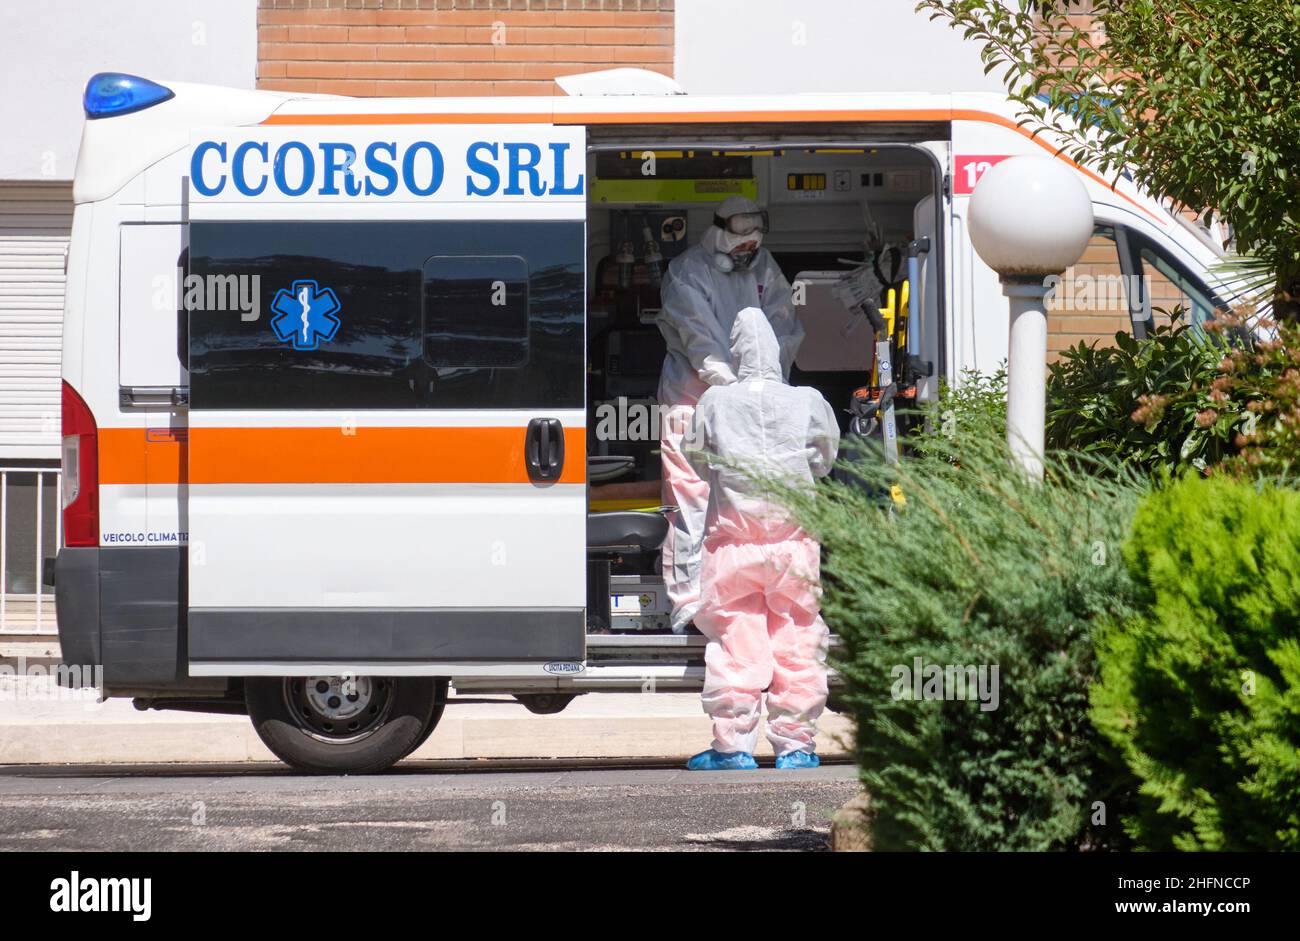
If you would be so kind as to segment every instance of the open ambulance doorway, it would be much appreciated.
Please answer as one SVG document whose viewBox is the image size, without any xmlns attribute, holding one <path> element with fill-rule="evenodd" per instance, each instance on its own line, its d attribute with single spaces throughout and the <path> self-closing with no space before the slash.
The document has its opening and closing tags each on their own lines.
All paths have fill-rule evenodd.
<svg viewBox="0 0 1300 941">
<path fill-rule="evenodd" d="M 796 311 L 806 334 L 791 370 L 790 383 L 817 388 L 835 408 L 847 432 L 855 390 L 875 383 L 876 334 L 867 318 L 844 303 L 842 282 L 856 275 L 858 289 L 895 314 L 892 324 L 915 332 L 915 388 L 922 399 L 935 395 L 942 356 L 940 278 L 943 174 L 935 154 L 915 144 L 842 142 L 824 140 L 734 143 L 720 137 L 719 143 L 592 143 L 588 157 L 587 308 L 589 503 L 591 512 L 663 512 L 656 388 L 667 348 L 657 322 L 662 310 L 661 288 L 672 260 L 701 240 L 721 200 L 736 194 L 755 200 L 770 216 L 763 244 L 792 286 Z M 609 606 L 603 613 L 603 572 L 589 570 L 589 633 L 660 633 L 668 631 L 668 608 L 656 551 L 615 556 L 608 571 Z M 907 322 L 908 248 L 927 238 L 928 250 L 920 259 L 915 323 Z"/>
</svg>

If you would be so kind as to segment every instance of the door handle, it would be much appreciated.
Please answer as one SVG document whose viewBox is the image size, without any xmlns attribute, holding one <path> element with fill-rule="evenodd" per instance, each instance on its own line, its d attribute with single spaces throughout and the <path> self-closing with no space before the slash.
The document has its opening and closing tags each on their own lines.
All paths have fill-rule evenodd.
<svg viewBox="0 0 1300 941">
<path fill-rule="evenodd" d="M 551 418 L 535 418 L 530 420 L 527 429 L 525 447 L 525 458 L 528 474 L 531 480 L 539 482 L 554 481 L 560 478 L 564 463 L 564 430 L 560 420 Z"/>
</svg>

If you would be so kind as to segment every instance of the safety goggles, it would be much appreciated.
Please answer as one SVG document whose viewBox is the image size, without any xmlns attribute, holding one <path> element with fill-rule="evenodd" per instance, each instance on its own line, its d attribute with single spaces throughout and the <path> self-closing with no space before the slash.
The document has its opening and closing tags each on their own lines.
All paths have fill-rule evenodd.
<svg viewBox="0 0 1300 941">
<path fill-rule="evenodd" d="M 768 214 L 765 210 L 756 212 L 738 213 L 725 219 L 715 213 L 713 217 L 713 224 L 724 231 L 739 236 L 750 235 L 756 232 L 764 233 L 768 232 Z"/>
</svg>

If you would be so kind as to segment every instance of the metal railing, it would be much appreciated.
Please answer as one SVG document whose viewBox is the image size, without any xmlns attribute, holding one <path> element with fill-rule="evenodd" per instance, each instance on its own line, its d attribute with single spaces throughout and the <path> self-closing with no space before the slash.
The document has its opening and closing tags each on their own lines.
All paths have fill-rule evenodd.
<svg viewBox="0 0 1300 941">
<path fill-rule="evenodd" d="M 62 538 L 61 528 L 62 488 L 61 473 L 58 468 L 10 466 L 0 466 L 0 633 L 10 635 L 56 635 L 57 631 L 53 588 L 43 583 L 44 558 L 56 554 Z M 52 512 L 52 542 L 47 536 Z"/>
</svg>

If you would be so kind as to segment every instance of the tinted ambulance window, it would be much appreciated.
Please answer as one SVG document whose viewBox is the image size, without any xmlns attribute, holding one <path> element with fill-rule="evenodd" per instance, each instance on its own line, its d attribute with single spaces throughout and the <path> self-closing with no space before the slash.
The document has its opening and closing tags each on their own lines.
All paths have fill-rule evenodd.
<svg viewBox="0 0 1300 941">
<path fill-rule="evenodd" d="M 1165 252 L 1149 240 L 1139 237 L 1135 240 L 1143 266 L 1143 302 L 1148 318 L 1152 320 L 1155 310 L 1161 310 L 1170 315 L 1180 306 L 1186 309 L 1188 320 L 1194 324 L 1201 324 L 1213 318 L 1217 307 L 1227 307 L 1216 302 L 1212 292 L 1181 265 L 1171 260 Z"/>
<path fill-rule="evenodd" d="M 440 368 L 477 367 L 518 367 L 526 364 L 528 357 L 528 269 L 526 260 L 517 256 L 435 256 L 426 262 L 423 269 L 424 303 L 424 358 L 429 365 Z"/>
<path fill-rule="evenodd" d="M 317 409 L 582 407 L 584 391 L 583 280 L 584 235 L 582 222 L 365 222 L 193 222 L 190 235 L 190 273 L 202 277 L 235 277 L 257 299 L 256 310 L 192 310 L 190 314 L 191 407 L 201 409 Z"/>
</svg>

